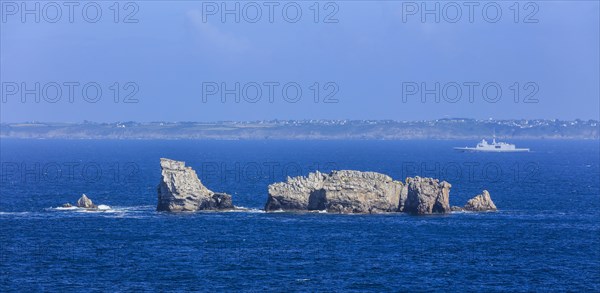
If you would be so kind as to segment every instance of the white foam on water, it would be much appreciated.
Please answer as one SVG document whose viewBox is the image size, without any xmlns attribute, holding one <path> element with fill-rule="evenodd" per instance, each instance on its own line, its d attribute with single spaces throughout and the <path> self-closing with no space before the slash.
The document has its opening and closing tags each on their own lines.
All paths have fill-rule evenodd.
<svg viewBox="0 0 600 293">
<path fill-rule="evenodd" d="M 253 208 L 248 208 L 241 206 L 235 206 L 235 209 L 231 210 L 227 210 L 223 212 L 238 212 L 245 213 L 243 212 L 250 213 L 265 213 L 265 211 L 261 209 Z"/>
<path fill-rule="evenodd" d="M 115 218 L 142 218 L 150 216 L 156 207 L 148 205 L 140 206 L 116 206 L 112 207 L 107 205 L 99 205 L 94 209 L 89 209 L 77 207 L 53 207 L 45 209 L 45 211 L 56 212 L 61 212 L 54 215 L 59 215 L 63 213 L 67 213 L 69 214 L 73 213 L 81 215 L 85 214 L 102 216 L 106 217 Z"/>
<path fill-rule="evenodd" d="M 31 214 L 31 212 L 0 212 L 0 215 L 26 215 Z"/>
<path fill-rule="evenodd" d="M 70 206 L 72 207 L 64 207 L 48 208 L 50 209 L 63 210 L 67 211 L 68 210 L 75 210 L 79 209 L 79 208 L 75 206 Z"/>
</svg>

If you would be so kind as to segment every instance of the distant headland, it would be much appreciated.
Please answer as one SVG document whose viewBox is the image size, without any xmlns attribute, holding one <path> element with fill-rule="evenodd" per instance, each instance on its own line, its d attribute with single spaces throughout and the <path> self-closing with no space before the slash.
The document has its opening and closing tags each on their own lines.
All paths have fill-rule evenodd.
<svg viewBox="0 0 600 293">
<path fill-rule="evenodd" d="M 484 120 L 461 118 L 446 118 L 434 120 L 408 121 L 384 120 L 272 120 L 239 122 L 233 121 L 205 122 L 124 122 L 100 123 L 85 121 L 81 123 L 46 123 L 42 122 L 0 123 L 0 138 L 41 139 L 189 139 L 212 140 L 368 140 L 451 139 L 471 139 L 478 140 L 484 137 L 488 137 L 495 133 L 496 137 L 510 139 L 600 139 L 600 123 L 596 120 L 546 120 L 542 119 Z"/>
</svg>

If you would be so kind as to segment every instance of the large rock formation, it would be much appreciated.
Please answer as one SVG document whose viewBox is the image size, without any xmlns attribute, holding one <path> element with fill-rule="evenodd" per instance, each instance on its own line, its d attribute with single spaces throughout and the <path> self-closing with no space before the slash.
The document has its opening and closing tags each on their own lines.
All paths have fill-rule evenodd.
<svg viewBox="0 0 600 293">
<path fill-rule="evenodd" d="M 185 162 L 161 158 L 160 162 L 162 171 L 161 181 L 158 186 L 158 200 L 157 211 L 164 211 L 176 212 L 185 211 L 211 210 L 232 209 L 233 207 L 231 196 L 224 193 L 215 193 L 204 186 L 193 169 L 185 166 Z"/>
<path fill-rule="evenodd" d="M 498 209 L 497 208 L 493 202 L 488 191 L 487 190 L 483 190 L 482 194 L 480 194 L 474 197 L 467 202 L 464 207 L 464 210 L 469 211 L 495 211 Z"/>
<path fill-rule="evenodd" d="M 400 195 L 403 189 L 403 184 L 386 175 L 373 172 L 364 172 L 343 170 L 331 172 L 324 181 L 323 188 L 315 193 L 309 201 L 309 208 L 325 209 L 329 212 L 344 213 L 370 213 L 393 212 L 397 211 Z"/>
<path fill-rule="evenodd" d="M 365 213 L 404 212 L 418 214 L 445 213 L 449 211 L 449 191 L 451 184 L 428 178 L 408 178 L 406 186 L 388 176 L 380 173 L 343 170 L 341 171 L 334 171 L 329 174 L 323 174 L 319 172 L 311 173 L 306 177 L 288 178 L 287 182 L 276 183 L 269 186 L 269 196 L 265 207 L 265 211 L 280 210 L 296 211 L 324 210 L 337 213 Z"/>
<path fill-rule="evenodd" d="M 439 182 L 439 180 L 430 178 L 422 178 L 417 176 L 417 177 L 406 179 L 407 187 L 407 197 L 405 201 L 400 203 L 399 207 L 399 211 L 414 214 L 446 213 L 450 211 L 449 200 L 449 195 L 451 184 L 445 181 Z"/>
<path fill-rule="evenodd" d="M 311 173 L 306 177 L 288 178 L 287 182 L 276 183 L 269 186 L 269 197 L 264 210 L 324 210 L 337 213 L 369 213 L 392 212 L 397 210 L 399 198 L 403 186 L 401 182 L 395 181 L 387 175 L 373 172 L 365 172 L 342 170 L 344 171 L 334 171 L 329 174 L 323 174 L 319 172 Z"/>
</svg>

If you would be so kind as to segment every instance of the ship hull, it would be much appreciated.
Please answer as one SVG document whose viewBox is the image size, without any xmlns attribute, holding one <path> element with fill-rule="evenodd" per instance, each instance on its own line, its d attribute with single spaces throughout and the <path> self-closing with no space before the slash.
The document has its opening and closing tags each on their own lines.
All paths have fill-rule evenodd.
<svg viewBox="0 0 600 293">
<path fill-rule="evenodd" d="M 454 150 L 464 152 L 500 152 L 504 153 L 509 152 L 529 152 L 530 150 L 526 148 L 505 149 L 504 150 L 500 149 L 483 149 L 464 147 L 455 147 Z"/>
</svg>

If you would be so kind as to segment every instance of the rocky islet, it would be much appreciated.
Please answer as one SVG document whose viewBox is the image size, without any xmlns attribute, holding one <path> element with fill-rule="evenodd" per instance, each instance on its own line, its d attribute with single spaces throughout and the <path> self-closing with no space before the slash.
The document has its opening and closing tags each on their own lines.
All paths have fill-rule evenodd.
<svg viewBox="0 0 600 293">
<path fill-rule="evenodd" d="M 267 202 L 264 207 L 265 211 L 326 211 L 330 213 L 359 214 L 387 213 L 400 212 L 418 215 L 443 214 L 453 211 L 493 211 L 497 210 L 487 190 L 469 200 L 463 208 L 449 206 L 450 183 L 432 178 L 410 177 L 403 182 L 395 180 L 387 175 L 375 172 L 366 172 L 351 170 L 338 170 L 327 174 L 316 171 L 305 176 L 289 177 L 286 182 L 279 182 L 269 185 Z M 180 212 L 189 212 L 207 210 L 235 210 L 230 194 L 213 192 L 204 186 L 193 169 L 185 166 L 185 162 L 161 158 L 161 179 L 157 188 L 158 198 L 157 211 Z"/>
</svg>

